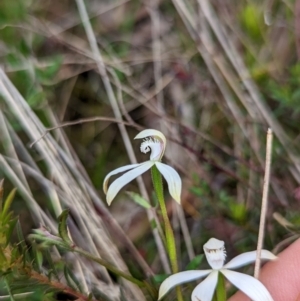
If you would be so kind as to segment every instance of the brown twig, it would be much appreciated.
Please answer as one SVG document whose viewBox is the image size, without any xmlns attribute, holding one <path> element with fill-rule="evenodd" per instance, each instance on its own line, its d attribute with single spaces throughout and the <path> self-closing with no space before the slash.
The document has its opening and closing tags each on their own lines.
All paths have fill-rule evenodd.
<svg viewBox="0 0 300 301">
<path fill-rule="evenodd" d="M 96 121 L 106 121 L 110 122 L 121 123 L 125 125 L 134 127 L 139 129 L 140 131 L 142 127 L 138 126 L 138 125 L 123 121 L 117 120 L 116 118 L 106 117 L 92 117 L 90 118 L 78 119 L 80 120 L 66 122 L 56 126 L 48 128 L 40 137 L 30 144 L 30 148 L 31 148 L 38 142 L 42 139 L 51 131 L 56 129 L 74 125 L 79 124 Z"/>
</svg>

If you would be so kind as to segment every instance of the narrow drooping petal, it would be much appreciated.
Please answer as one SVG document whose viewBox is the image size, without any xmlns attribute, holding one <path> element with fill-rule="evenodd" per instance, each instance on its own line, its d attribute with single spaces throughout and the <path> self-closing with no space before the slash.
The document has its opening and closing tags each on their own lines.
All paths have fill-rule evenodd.
<svg viewBox="0 0 300 301">
<path fill-rule="evenodd" d="M 107 196 L 106 198 L 109 206 L 116 195 L 120 190 L 122 188 L 127 184 L 137 177 L 139 176 L 151 168 L 154 164 L 155 163 L 151 161 L 147 161 L 145 162 L 140 164 L 135 168 L 134 169 L 129 171 L 114 181 L 109 187 L 107 192 Z"/>
<path fill-rule="evenodd" d="M 200 301 L 198 300 L 205 301 L 211 301 L 213 297 L 214 292 L 218 281 L 218 271 L 212 271 L 211 274 L 198 285 L 196 287 L 192 293 L 192 301 Z"/>
<path fill-rule="evenodd" d="M 116 169 L 107 174 L 107 175 L 104 180 L 103 185 L 103 190 L 106 195 L 107 192 L 108 182 L 111 176 L 115 175 L 119 173 L 124 172 L 128 170 L 132 169 L 142 164 L 130 164 L 132 165 L 127 165 Z"/>
<path fill-rule="evenodd" d="M 179 272 L 179 273 L 172 275 L 164 280 L 160 286 L 158 299 L 160 300 L 170 289 L 180 284 L 194 280 L 198 279 L 207 275 L 212 271 L 210 270 L 191 270 L 189 271 Z"/>
<path fill-rule="evenodd" d="M 273 301 L 273 299 L 268 291 L 262 283 L 258 280 L 251 276 L 230 270 L 222 269 L 219 271 L 235 286 L 240 290 L 246 294 L 252 301 Z"/>
<path fill-rule="evenodd" d="M 182 184 L 181 179 L 178 173 L 171 167 L 167 165 L 160 162 L 155 162 L 156 166 L 167 182 L 170 194 L 174 199 L 176 201 L 180 204 L 181 200 L 181 194 Z"/>
<path fill-rule="evenodd" d="M 228 269 L 233 269 L 246 265 L 250 263 L 255 262 L 256 258 L 256 255 L 257 251 L 250 251 L 252 252 L 247 252 L 239 255 L 234 258 L 222 267 Z M 277 257 L 269 251 L 267 250 L 261 250 L 261 259 L 275 260 Z"/>
</svg>

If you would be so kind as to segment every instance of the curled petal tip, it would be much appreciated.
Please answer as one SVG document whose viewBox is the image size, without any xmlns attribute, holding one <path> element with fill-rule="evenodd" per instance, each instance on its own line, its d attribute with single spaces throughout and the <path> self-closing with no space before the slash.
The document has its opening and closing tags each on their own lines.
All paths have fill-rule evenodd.
<svg viewBox="0 0 300 301">
<path fill-rule="evenodd" d="M 112 191 L 108 191 L 108 193 L 106 193 L 106 201 L 108 205 L 109 206 L 110 206 L 115 196 L 116 195 L 112 195 Z"/>
<path fill-rule="evenodd" d="M 106 195 L 107 193 L 108 187 L 108 183 L 109 177 L 106 177 L 103 182 L 103 190 Z"/>
<path fill-rule="evenodd" d="M 181 205 L 181 188 L 180 190 L 176 188 L 175 190 L 169 189 L 170 194 L 175 201 L 180 205 Z"/>
<path fill-rule="evenodd" d="M 176 192 L 172 192 L 172 195 L 170 191 L 170 193 L 171 195 L 174 200 L 179 204 L 181 204 L 181 198 L 180 193 Z"/>
<path fill-rule="evenodd" d="M 152 137 L 156 137 L 160 139 L 161 139 L 164 144 L 166 143 L 166 139 L 163 133 L 157 130 L 153 129 L 147 129 L 142 131 L 137 135 L 136 135 L 134 139 L 141 139 L 146 138 L 151 136 Z"/>
<path fill-rule="evenodd" d="M 109 207 L 111 205 L 112 201 L 112 199 L 107 197 L 106 200 L 106 201 Z"/>
<path fill-rule="evenodd" d="M 263 259 L 276 260 L 279 258 L 271 252 L 267 250 L 263 250 L 265 249 L 261 250 L 261 258 Z"/>
</svg>

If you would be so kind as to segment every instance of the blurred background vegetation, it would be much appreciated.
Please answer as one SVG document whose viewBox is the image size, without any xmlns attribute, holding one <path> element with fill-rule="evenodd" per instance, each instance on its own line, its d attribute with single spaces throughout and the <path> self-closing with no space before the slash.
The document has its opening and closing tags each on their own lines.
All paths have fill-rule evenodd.
<svg viewBox="0 0 300 301">
<path fill-rule="evenodd" d="M 161 0 L 61 1 L 1 0 L 0 5 L 0 154 L 0 175 L 4 180 L 4 199 L 14 186 L 18 190 L 12 203 L 13 215 L 19 217 L 19 229 L 24 235 L 31 268 L 50 279 L 50 269 L 61 282 L 86 296 L 91 292 L 97 300 L 141 300 L 152 298 L 126 281 L 122 281 L 100 266 L 77 255 L 54 248 L 46 250 L 26 239 L 33 229 L 42 226 L 57 234 L 57 218 L 64 208 L 70 208 L 69 229 L 75 244 L 143 280 L 152 270 L 157 285 L 168 271 L 161 261 L 149 219 L 154 210 L 141 207 L 122 191 L 108 211 L 102 189 L 103 179 L 109 171 L 132 162 L 135 153 L 138 163 L 149 158 L 139 153 L 139 142 L 132 139 L 143 128 L 154 128 L 162 131 L 169 140 L 164 161 L 171 165 L 181 174 L 183 182 L 182 207 L 178 208 L 166 192 L 166 201 L 176 234 L 181 269 L 205 266 L 201 261 L 202 246 L 211 236 L 225 241 L 229 258 L 239 253 L 256 248 L 264 170 L 266 131 L 270 126 L 274 133 L 269 204 L 265 237 L 265 248 L 278 252 L 295 239 L 300 222 L 300 154 L 299 150 L 300 132 L 300 0 L 233 1 L 225 0 Z M 22 275 L 12 268 L 10 278 L 2 277 L 1 295 L 7 295 L 8 300 L 18 293 L 22 300 L 83 300 L 48 282 Z M 154 204 L 150 176 L 148 172 L 143 178 L 144 187 L 133 182 L 126 187 L 126 191 L 134 191 L 146 197 L 145 186 L 150 200 Z M 17 242 L 21 239 L 14 231 L 10 241 Z M 22 281 L 18 287 L 16 279 Z"/>
</svg>

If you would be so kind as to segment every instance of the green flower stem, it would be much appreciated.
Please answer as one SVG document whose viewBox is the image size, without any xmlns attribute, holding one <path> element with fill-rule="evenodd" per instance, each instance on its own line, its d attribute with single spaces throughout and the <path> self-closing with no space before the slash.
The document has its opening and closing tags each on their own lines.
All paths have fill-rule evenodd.
<svg viewBox="0 0 300 301">
<path fill-rule="evenodd" d="M 135 278 L 130 275 L 119 270 L 115 267 L 106 261 L 98 257 L 96 257 L 89 253 L 77 247 L 76 247 L 72 250 L 88 258 L 93 261 L 98 263 L 103 266 L 108 270 L 116 275 L 117 275 L 137 285 L 137 286 L 146 288 L 152 297 L 156 298 L 155 297 L 157 293 L 155 289 L 146 281 L 141 281 Z"/>
<path fill-rule="evenodd" d="M 133 283 L 134 283 L 140 287 L 144 287 L 147 286 L 145 283 L 135 278 L 130 275 L 119 270 L 111 264 L 106 261 L 91 254 L 77 247 L 76 247 L 72 250 L 95 262 L 103 266 L 108 270 L 116 275 L 117 275 Z"/>
<path fill-rule="evenodd" d="M 45 235 L 40 229 L 37 234 L 33 234 L 29 235 L 30 239 L 41 241 L 48 245 L 54 245 L 65 249 L 71 252 L 75 252 L 101 265 L 114 274 L 123 278 L 135 284 L 140 287 L 146 288 L 150 294 L 154 299 L 157 295 L 156 290 L 146 281 L 141 281 L 135 278 L 129 274 L 124 272 L 120 270 L 110 263 L 106 261 L 101 258 L 97 257 L 82 249 L 76 246 L 72 243 L 71 245 L 64 241 L 59 237 L 49 234 Z"/>
<path fill-rule="evenodd" d="M 163 219 L 165 228 L 165 233 L 166 239 L 167 249 L 171 264 L 172 272 L 174 273 L 178 273 L 178 267 L 176 249 L 175 238 L 167 212 L 167 210 L 164 199 L 162 177 L 159 171 L 155 165 L 151 168 L 152 179 L 154 187 L 155 192 L 159 203 Z M 183 299 L 181 291 L 179 287 L 177 287 L 177 297 L 178 301 L 182 301 Z"/>
<path fill-rule="evenodd" d="M 215 295 L 215 300 L 218 301 L 225 301 L 227 300 L 225 284 L 225 279 L 222 273 L 219 272 L 218 275 L 218 281 L 216 290 Z"/>
</svg>

